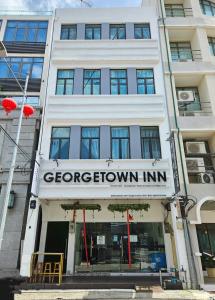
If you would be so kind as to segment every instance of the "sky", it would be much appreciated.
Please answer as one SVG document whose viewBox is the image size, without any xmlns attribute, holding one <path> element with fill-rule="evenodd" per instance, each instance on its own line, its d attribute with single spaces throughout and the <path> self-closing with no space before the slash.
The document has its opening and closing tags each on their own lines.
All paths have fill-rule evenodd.
<svg viewBox="0 0 215 300">
<path fill-rule="evenodd" d="M 80 0 L 5 0 L 0 0 L 0 9 L 5 10 L 34 10 L 38 11 L 43 10 L 49 11 L 50 10 L 54 10 L 55 8 L 72 7 L 81 7 Z M 140 6 L 141 0 L 82 0 L 91 3 L 92 7 L 115 7 L 119 6 L 120 7 L 125 6 L 129 7 L 134 6 Z"/>
</svg>

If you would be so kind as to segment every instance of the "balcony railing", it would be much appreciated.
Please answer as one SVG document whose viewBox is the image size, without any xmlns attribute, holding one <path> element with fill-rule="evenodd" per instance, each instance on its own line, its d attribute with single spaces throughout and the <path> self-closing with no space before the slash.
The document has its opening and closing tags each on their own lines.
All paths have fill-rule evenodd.
<svg viewBox="0 0 215 300">
<path fill-rule="evenodd" d="M 212 115 L 212 111 L 211 102 L 209 101 L 201 101 L 200 99 L 200 102 L 198 102 L 182 103 L 178 102 L 179 114 L 181 116 L 210 116 Z M 198 103 L 199 109 L 195 109 L 193 106 Z"/>
<path fill-rule="evenodd" d="M 178 51 L 178 53 L 175 53 L 175 51 L 171 51 L 172 57 L 172 61 L 175 62 L 182 62 L 197 61 L 202 61 L 202 57 L 201 50 L 190 50 L 190 51 L 187 49 L 180 48 L 176 51 Z"/>
<path fill-rule="evenodd" d="M 166 17 L 192 17 L 193 15 L 193 13 L 192 8 L 173 8 L 170 7 L 166 8 Z"/>
</svg>

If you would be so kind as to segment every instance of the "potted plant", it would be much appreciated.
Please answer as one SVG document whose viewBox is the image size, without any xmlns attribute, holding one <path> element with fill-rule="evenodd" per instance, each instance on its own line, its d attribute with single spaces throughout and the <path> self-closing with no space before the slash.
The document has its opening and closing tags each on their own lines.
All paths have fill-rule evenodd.
<svg viewBox="0 0 215 300">
<path fill-rule="evenodd" d="M 204 252 L 202 253 L 208 257 L 205 259 L 205 263 L 208 276 L 209 277 L 211 277 L 215 278 L 215 256 L 213 254 L 209 254 L 209 253 Z"/>
</svg>

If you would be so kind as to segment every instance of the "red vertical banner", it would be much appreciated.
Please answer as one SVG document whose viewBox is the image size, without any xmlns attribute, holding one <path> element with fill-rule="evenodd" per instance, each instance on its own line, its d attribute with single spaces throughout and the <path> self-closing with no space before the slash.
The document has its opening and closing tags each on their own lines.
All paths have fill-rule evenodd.
<svg viewBox="0 0 215 300">
<path fill-rule="evenodd" d="M 128 243 L 128 265 L 130 269 L 131 267 L 131 251 L 130 236 L 130 217 L 128 209 L 127 210 L 127 227 Z"/>
<path fill-rule="evenodd" d="M 83 209 L 83 218 L 84 234 L 84 244 L 86 259 L 87 263 L 87 267 L 89 265 L 89 261 L 88 252 L 87 244 L 86 229 L 86 218 L 85 209 Z"/>
</svg>

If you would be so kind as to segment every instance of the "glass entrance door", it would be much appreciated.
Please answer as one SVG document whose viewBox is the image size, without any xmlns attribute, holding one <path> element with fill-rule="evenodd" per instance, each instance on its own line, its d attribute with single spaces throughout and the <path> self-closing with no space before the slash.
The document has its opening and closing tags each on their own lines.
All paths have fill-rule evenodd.
<svg viewBox="0 0 215 300">
<path fill-rule="evenodd" d="M 166 268 L 166 262 L 162 227 L 162 223 L 132 223 L 130 226 L 131 236 L 130 234 L 131 256 L 131 267 L 128 266 L 128 246 L 127 223 L 115 222 L 113 223 L 86 223 L 87 250 L 89 263 L 87 267 L 86 250 L 84 246 L 83 225 L 82 223 L 76 224 L 76 236 L 75 259 L 75 271 L 78 272 L 158 272 L 160 268 Z"/>
</svg>

